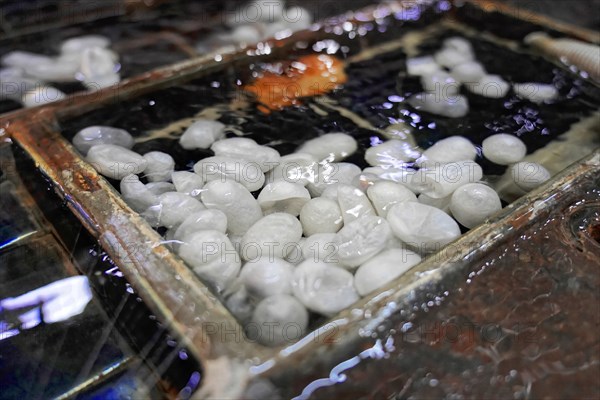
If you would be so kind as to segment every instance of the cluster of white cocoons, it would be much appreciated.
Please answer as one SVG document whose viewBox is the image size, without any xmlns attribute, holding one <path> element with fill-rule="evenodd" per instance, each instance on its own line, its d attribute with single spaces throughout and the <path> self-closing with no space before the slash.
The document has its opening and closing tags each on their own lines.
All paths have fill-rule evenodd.
<svg viewBox="0 0 600 400">
<path fill-rule="evenodd" d="M 229 15 L 226 23 L 232 29 L 228 32 L 221 32 L 216 39 L 221 42 L 236 45 L 250 45 L 273 37 L 281 39 L 290 35 L 295 32 L 311 28 L 313 20 L 313 16 L 307 9 L 297 6 L 286 7 L 285 1 L 258 0 L 254 0 L 247 3 L 239 5 L 234 12 Z"/>
<path fill-rule="evenodd" d="M 452 136 L 438 142 L 423 152 L 398 139 L 382 142 L 367 151 L 364 158 L 371 166 L 365 169 L 343 161 L 358 150 L 357 140 L 344 133 L 327 133 L 306 142 L 294 153 L 282 157 L 277 151 L 247 138 L 225 138 L 225 126 L 216 121 L 195 121 L 182 135 L 180 143 L 186 149 L 211 149 L 216 155 L 198 161 L 192 171 L 176 171 L 174 159 L 168 154 L 154 151 L 141 155 L 132 151 L 134 140 L 126 131 L 111 127 L 89 127 L 78 133 L 72 142 L 102 175 L 119 180 L 122 197 L 129 206 L 155 228 L 166 228 L 165 241 L 203 281 L 222 294 L 231 311 L 248 326 L 248 335 L 265 345 L 278 346 L 300 339 L 308 327 L 309 311 L 330 317 L 351 306 L 362 297 L 380 289 L 407 272 L 427 255 L 461 236 L 460 224 L 468 228 L 474 228 L 501 209 L 501 202 L 495 191 L 483 182 L 482 168 L 474 161 L 481 150 L 464 137 Z M 510 165 L 517 184 L 524 189 L 531 188 L 550 176 L 543 168 L 531 170 L 531 164 L 522 161 L 527 149 L 515 135 L 492 135 L 483 143 L 483 155 L 493 161 Z"/>
<path fill-rule="evenodd" d="M 80 81 L 90 90 L 96 90 L 116 84 L 120 81 L 118 55 L 109 49 L 110 40 L 105 37 L 96 35 L 69 38 L 61 44 L 61 53 L 54 57 L 22 51 L 13 51 L 3 56 L 0 61 L 3 67 L 0 71 L 0 99 L 6 98 L 21 102 L 25 107 L 33 107 L 64 99 L 66 95 L 57 89 L 49 85 L 48 82 L 75 82 Z"/>
<path fill-rule="evenodd" d="M 408 99 L 408 103 L 416 109 L 451 118 L 457 118 L 465 116 L 470 109 L 466 98 L 459 94 L 461 84 L 478 76 L 483 68 L 474 61 L 474 55 L 470 43 L 462 38 L 455 37 L 445 40 L 442 49 L 432 56 L 425 56 L 407 59 L 406 65 L 408 74 L 414 76 L 420 76 L 424 92 L 413 95 Z"/>
<path fill-rule="evenodd" d="M 465 97 L 459 94 L 460 86 L 464 85 L 469 91 L 480 96 L 492 98 L 503 98 L 508 94 L 511 85 L 500 76 L 487 73 L 484 67 L 477 61 L 470 43 L 465 38 L 455 37 L 444 40 L 442 49 L 432 56 L 425 56 L 410 58 L 405 62 L 408 75 L 420 77 L 424 92 L 413 95 L 408 100 L 409 104 L 417 109 L 451 118 L 456 118 L 464 116 L 469 112 L 469 106 Z M 516 95 L 536 103 L 550 102 L 558 97 L 558 91 L 554 85 L 531 82 L 526 83 L 515 83 L 512 87 Z"/>
<path fill-rule="evenodd" d="M 408 75 L 420 77 L 424 92 L 413 95 L 408 100 L 409 104 L 420 110 L 452 118 L 464 117 L 469 112 L 469 106 L 465 97 L 459 94 L 460 86 L 464 85 L 471 93 L 490 98 L 501 98 L 506 96 L 510 89 L 510 84 L 498 75 L 488 74 L 482 65 L 476 61 L 471 44 L 465 39 L 457 37 L 445 39 L 442 49 L 432 56 L 421 56 L 407 59 L 406 66 Z M 558 94 L 556 88 L 552 85 L 533 83 L 526 83 L 513 85 L 515 93 L 519 96 L 535 102 L 542 102 L 554 99 Z"/>
</svg>

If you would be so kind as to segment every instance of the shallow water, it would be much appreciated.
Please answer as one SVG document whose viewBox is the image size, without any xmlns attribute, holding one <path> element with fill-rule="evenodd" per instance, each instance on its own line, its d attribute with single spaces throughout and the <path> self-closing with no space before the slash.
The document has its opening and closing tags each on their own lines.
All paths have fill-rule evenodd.
<svg viewBox="0 0 600 400">
<path fill-rule="evenodd" d="M 490 134 L 503 132 L 516 133 L 527 145 L 530 154 L 569 130 L 570 126 L 600 107 L 600 90 L 577 75 L 562 69 L 539 57 L 526 53 L 517 53 L 488 40 L 467 36 L 474 48 L 477 58 L 489 72 L 503 76 L 508 82 L 553 82 L 559 89 L 561 96 L 551 104 L 537 104 L 518 98 L 511 90 L 504 99 L 492 99 L 474 95 L 463 88 L 462 92 L 469 99 L 471 111 L 465 118 L 451 119 L 417 111 L 403 101 L 421 90 L 419 79 L 406 76 L 405 65 L 406 57 L 405 48 L 381 52 L 369 50 L 392 34 L 399 42 L 405 39 L 397 35 L 415 34 L 422 40 L 415 43 L 412 52 L 431 54 L 439 49 L 442 37 L 469 35 L 469 31 L 438 22 L 432 28 L 429 23 L 440 18 L 436 13 L 429 13 L 417 22 L 387 22 L 364 33 L 368 46 L 358 44 L 344 33 L 331 41 L 293 50 L 288 61 L 319 50 L 346 61 L 347 83 L 327 95 L 302 100 L 301 104 L 265 113 L 259 103 L 240 88 L 253 80 L 253 76 L 268 65 L 259 60 L 248 65 L 225 68 L 222 72 L 123 102 L 107 106 L 62 123 L 63 133 L 69 141 L 79 129 L 92 125 L 109 125 L 128 130 L 137 140 L 133 150 L 142 154 L 149 151 L 165 151 L 175 158 L 176 170 L 190 170 L 197 160 L 214 155 L 210 150 L 185 151 L 178 143 L 178 136 L 197 118 L 214 118 L 227 125 L 227 137 L 242 135 L 277 149 L 283 155 L 291 153 L 304 142 L 321 134 L 334 131 L 349 133 L 359 142 L 359 150 L 346 160 L 363 168 L 368 166 L 364 160 L 364 152 L 374 144 L 386 139 L 384 131 L 391 125 L 405 127 L 411 130 L 408 136 L 423 148 L 447 136 L 460 135 L 467 137 L 477 146 Z M 501 176 L 507 168 L 496 165 L 479 156 L 477 160 L 488 177 Z M 314 316 L 311 327 L 317 327 L 323 320 Z M 426 34 L 421 30 L 428 26 Z M 118 181 L 112 184 L 118 189 Z"/>
<path fill-rule="evenodd" d="M 11 362 L 0 367 L 0 381 L 12 383 L 7 392 L 2 393 L 7 398 L 42 398 L 59 396 L 85 381 L 116 368 L 123 372 L 128 368 L 133 380 L 144 380 L 144 389 L 158 387 L 158 391 L 175 397 L 179 391 L 190 392 L 198 386 L 203 371 L 182 345 L 170 335 L 169 323 L 155 317 L 127 282 L 119 270 L 54 191 L 52 186 L 39 172 L 29 157 L 19 147 L 3 145 L 0 152 L 0 164 L 3 173 L 0 179 L 2 189 L 0 218 L 2 222 L 0 256 L 0 301 L 37 291 L 48 297 L 46 285 L 61 283 L 80 272 L 86 283 L 74 299 L 68 298 L 60 307 L 36 316 L 41 322 L 34 327 L 20 326 L 13 318 L 32 306 L 26 305 L 13 313 L 0 308 L 0 351 Z M 93 297 L 81 312 L 55 323 L 43 322 L 69 311 L 90 290 Z M 34 307 L 41 307 L 53 301 L 50 297 Z M 137 360 L 143 360 L 148 366 L 136 366 Z M 19 179 L 15 179 L 17 170 Z"/>
</svg>

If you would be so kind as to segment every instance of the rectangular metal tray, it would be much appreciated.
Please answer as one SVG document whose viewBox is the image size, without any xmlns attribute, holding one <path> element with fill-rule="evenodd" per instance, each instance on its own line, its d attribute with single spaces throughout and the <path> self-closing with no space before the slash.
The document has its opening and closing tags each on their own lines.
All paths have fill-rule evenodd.
<svg viewBox="0 0 600 400">
<path fill-rule="evenodd" d="M 0 135 L 10 138 L 28 154 L 59 195 L 119 267 L 136 292 L 202 364 L 204 376 L 199 396 L 216 398 L 239 397 L 250 386 L 265 379 L 275 383 L 285 395 L 294 395 L 290 380 L 302 382 L 363 350 L 364 343 L 395 315 L 426 296 L 441 282 L 448 282 L 471 268 L 498 246 L 504 246 L 520 232 L 547 218 L 552 208 L 576 201 L 581 186 L 600 173 L 600 152 L 596 151 L 571 167 L 566 167 L 594 149 L 581 147 L 555 165 L 562 172 L 547 184 L 513 203 L 485 224 L 469 232 L 445 249 L 427 259 L 378 293 L 367 297 L 322 325 L 299 342 L 286 348 L 270 349 L 249 341 L 243 334 L 243 328 L 211 292 L 175 254 L 162 244 L 162 238 L 124 203 L 110 182 L 98 175 L 71 146 L 63 135 L 66 125 L 72 131 L 86 114 L 129 107 L 149 95 L 217 75 L 231 76 L 247 69 L 250 64 L 283 58 L 302 52 L 294 45 L 298 42 L 313 43 L 325 40 L 335 40 L 349 47 L 351 61 L 358 64 L 406 47 L 404 21 L 428 19 L 417 29 L 426 29 L 428 23 L 443 19 L 447 27 L 456 27 L 466 22 L 471 26 L 464 31 L 490 39 L 495 33 L 477 31 L 489 16 L 496 13 L 526 30 L 542 29 L 556 35 L 569 35 L 588 40 L 594 38 L 588 32 L 551 23 L 545 19 L 519 20 L 523 15 L 489 1 L 454 8 L 447 2 L 397 2 L 345 15 L 322 25 L 319 31 L 304 31 L 284 40 L 271 41 L 266 52 L 264 46 L 229 54 L 213 54 L 177 64 L 126 80 L 117 87 L 94 93 L 77 95 L 43 108 L 16 112 L 0 120 Z M 388 29 L 372 38 L 368 35 L 358 41 L 348 39 L 345 35 L 363 25 L 380 26 L 389 23 Z M 598 125 L 588 119 L 578 129 L 590 144 L 598 132 Z M 515 43 L 506 37 L 495 39 L 510 49 Z M 375 124 L 380 115 L 364 115 L 368 123 Z M 554 60 L 558 69 L 562 68 L 559 60 Z"/>
</svg>

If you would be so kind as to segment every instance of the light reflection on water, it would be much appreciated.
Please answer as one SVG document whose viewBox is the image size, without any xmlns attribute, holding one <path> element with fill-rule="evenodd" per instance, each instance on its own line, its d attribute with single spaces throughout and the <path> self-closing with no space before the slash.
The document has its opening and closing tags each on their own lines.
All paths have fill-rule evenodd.
<svg viewBox="0 0 600 400">
<path fill-rule="evenodd" d="M 293 398 L 293 400 L 304 400 L 309 399 L 314 392 L 318 389 L 335 385 L 346 381 L 347 376 L 344 372 L 357 366 L 362 360 L 369 359 L 381 359 L 387 357 L 389 353 L 395 350 L 393 337 L 389 336 L 386 340 L 384 344 L 381 339 L 377 339 L 373 346 L 363 351 L 356 356 L 344 361 L 337 365 L 332 369 L 328 378 L 322 378 L 314 381 L 307 385 L 299 396 Z"/>
<path fill-rule="evenodd" d="M 34 328 L 42 323 L 49 324 L 65 321 L 82 313 L 92 298 L 92 294 L 87 277 L 83 276 L 76 276 L 60 280 L 18 296 L 0 300 L 0 341 L 19 334 L 20 331 Z"/>
</svg>

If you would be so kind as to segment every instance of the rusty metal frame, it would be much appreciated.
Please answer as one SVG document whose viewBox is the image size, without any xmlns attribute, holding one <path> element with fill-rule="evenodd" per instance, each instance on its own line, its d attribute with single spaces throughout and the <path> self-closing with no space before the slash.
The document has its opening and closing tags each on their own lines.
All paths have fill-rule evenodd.
<svg viewBox="0 0 600 400">
<path fill-rule="evenodd" d="M 238 396 L 252 376 L 277 376 L 287 368 L 294 369 L 302 359 L 303 365 L 310 365 L 315 354 L 335 358 L 357 342 L 359 329 L 383 322 L 390 311 L 390 304 L 402 304 L 410 293 L 442 279 L 447 273 L 469 262 L 471 256 L 506 240 L 514 230 L 528 225 L 534 217 L 539 218 L 545 214 L 531 205 L 537 202 L 551 202 L 582 176 L 600 172 L 600 151 L 596 150 L 594 154 L 565 171 L 541 188 L 515 202 L 490 221 L 471 231 L 452 244 L 453 254 L 441 252 L 426 259 L 411 271 L 437 271 L 419 279 L 404 274 L 378 293 L 363 299 L 352 308 L 340 313 L 321 328 L 296 344 L 286 348 L 270 349 L 247 340 L 238 322 L 211 292 L 177 256 L 161 243 L 162 239 L 144 220 L 127 206 L 113 187 L 88 164 L 60 134 L 58 122 L 93 110 L 103 105 L 128 99 L 223 69 L 224 66 L 256 60 L 243 49 L 217 58 L 213 55 L 204 56 L 159 69 L 122 81 L 119 85 L 96 92 L 73 95 L 62 101 L 35 109 L 15 111 L 0 119 L 0 139 L 10 138 L 25 150 L 35 162 L 39 169 L 54 185 L 55 190 L 90 233 L 96 238 L 119 267 L 138 294 L 203 365 L 205 370 L 205 383 L 210 395 L 221 396 L 227 395 Z M 267 57 L 272 58 L 286 53 L 297 40 L 316 40 L 324 35 L 324 30 L 300 32 L 284 40 L 271 42 L 275 51 Z M 370 7 L 360 12 L 374 20 L 401 10 L 406 5 L 401 1 Z M 565 34 L 593 40 L 589 32 L 539 19 Z M 518 18 L 519 14 L 512 8 L 490 1 L 472 1 L 484 10 L 491 8 Z M 336 325 L 335 340 L 324 347 L 323 334 L 332 323 Z M 234 340 L 226 340 L 222 332 L 238 332 Z M 337 19 L 336 23 L 354 19 L 350 14 Z M 225 376 L 221 375 L 225 365 L 230 372 Z M 352 312 L 356 308 L 363 309 L 361 313 Z"/>
</svg>

